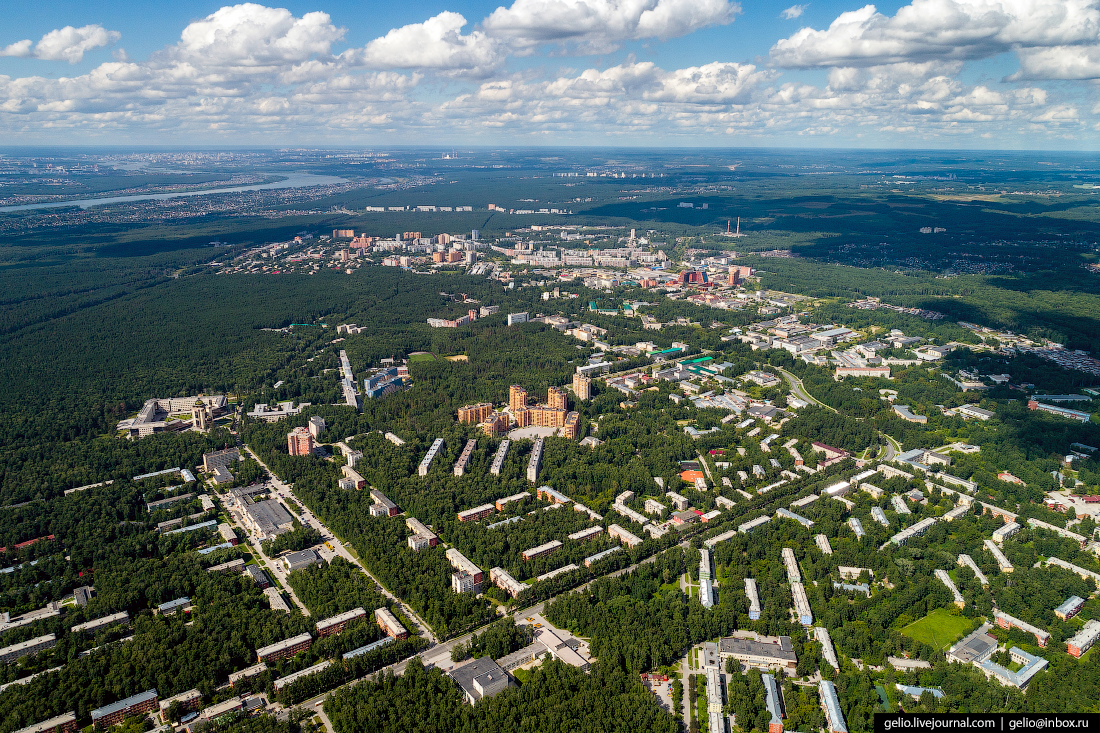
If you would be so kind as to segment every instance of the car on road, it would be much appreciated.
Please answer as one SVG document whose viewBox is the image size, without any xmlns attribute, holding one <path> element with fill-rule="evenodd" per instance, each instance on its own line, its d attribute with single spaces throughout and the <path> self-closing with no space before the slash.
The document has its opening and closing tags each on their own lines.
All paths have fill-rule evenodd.
<svg viewBox="0 0 1100 733">
<path fill-rule="evenodd" d="M 528 617 L 527 616 L 526 621 L 530 622 L 534 622 L 534 618 L 532 617 Z"/>
</svg>

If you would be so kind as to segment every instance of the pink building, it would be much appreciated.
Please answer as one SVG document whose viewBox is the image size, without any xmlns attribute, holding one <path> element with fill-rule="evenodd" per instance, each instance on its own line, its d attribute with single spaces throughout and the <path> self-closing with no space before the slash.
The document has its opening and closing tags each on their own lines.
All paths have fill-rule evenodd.
<svg viewBox="0 0 1100 733">
<path fill-rule="evenodd" d="M 312 455 L 314 446 L 313 437 L 307 428 L 303 427 L 297 427 L 288 434 L 288 451 L 291 456 L 305 456 Z"/>
</svg>

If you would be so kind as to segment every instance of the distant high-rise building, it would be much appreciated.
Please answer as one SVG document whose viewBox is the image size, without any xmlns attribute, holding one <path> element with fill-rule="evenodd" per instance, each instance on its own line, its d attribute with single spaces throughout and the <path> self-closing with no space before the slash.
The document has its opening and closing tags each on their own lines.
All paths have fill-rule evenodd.
<svg viewBox="0 0 1100 733">
<path fill-rule="evenodd" d="M 572 385 L 575 396 L 579 400 L 587 400 L 591 398 L 591 378 L 578 374 L 574 374 Z"/>
<path fill-rule="evenodd" d="M 288 434 L 288 451 L 291 456 L 307 456 L 312 454 L 314 446 L 314 440 L 309 430 L 304 427 L 297 427 Z"/>
<path fill-rule="evenodd" d="M 475 241 L 479 239 L 479 230 L 475 229 L 471 231 L 471 239 Z"/>
<path fill-rule="evenodd" d="M 509 389 L 509 407 L 514 412 L 521 407 L 526 407 L 528 400 L 527 392 L 523 387 L 516 385 L 512 385 Z"/>
<path fill-rule="evenodd" d="M 552 408 L 568 410 L 567 396 L 564 390 L 557 387 L 552 386 L 548 388 L 547 404 Z"/>
<path fill-rule="evenodd" d="M 326 426 L 324 419 L 319 416 L 314 416 L 310 418 L 308 429 L 314 441 L 319 441 L 321 433 L 325 430 Z"/>
</svg>

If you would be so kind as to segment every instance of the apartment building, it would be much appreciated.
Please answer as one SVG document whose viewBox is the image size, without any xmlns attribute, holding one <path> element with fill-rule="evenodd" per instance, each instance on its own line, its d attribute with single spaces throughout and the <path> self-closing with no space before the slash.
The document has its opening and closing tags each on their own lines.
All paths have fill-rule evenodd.
<svg viewBox="0 0 1100 733">
<path fill-rule="evenodd" d="M 477 403 L 479 404 L 470 405 L 459 408 L 458 413 L 458 422 L 466 424 L 479 424 L 487 420 L 493 413 L 493 406 L 489 403 Z"/>
<path fill-rule="evenodd" d="M 288 445 L 288 451 L 291 456 L 307 456 L 312 455 L 314 448 L 314 438 L 310 431 L 304 427 L 299 427 L 294 429 L 287 435 Z"/>
</svg>

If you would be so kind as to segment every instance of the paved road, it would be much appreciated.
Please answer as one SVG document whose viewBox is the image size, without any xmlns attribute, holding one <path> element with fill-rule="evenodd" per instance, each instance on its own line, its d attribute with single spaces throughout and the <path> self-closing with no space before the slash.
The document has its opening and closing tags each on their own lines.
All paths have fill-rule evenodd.
<svg viewBox="0 0 1100 733">
<path fill-rule="evenodd" d="M 784 369 L 778 369 L 787 380 L 796 396 L 812 404 L 823 407 L 836 413 L 835 409 L 818 400 L 812 396 L 806 391 L 801 379 Z"/>
<path fill-rule="evenodd" d="M 410 619 L 419 627 L 421 635 L 428 639 L 430 643 L 435 644 L 437 639 L 430 627 L 408 606 L 387 589 L 372 575 L 366 570 L 356 557 L 351 554 L 341 540 L 325 525 L 306 508 L 302 505 L 301 521 L 319 530 L 324 540 L 333 547 L 333 552 L 329 553 L 322 548 L 321 552 L 327 561 L 330 555 L 339 555 L 358 568 L 371 579 L 381 593 L 397 605 L 405 616 Z M 250 447 L 244 446 L 248 452 L 271 476 L 271 483 L 280 497 L 285 501 L 292 498 L 300 505 L 289 486 L 278 478 Z"/>
<path fill-rule="evenodd" d="M 900 443 L 890 436 L 889 436 L 884 433 L 879 433 L 888 440 L 885 452 L 885 455 L 882 460 L 887 461 L 893 460 L 897 454 L 901 452 L 901 447 Z"/>
</svg>

